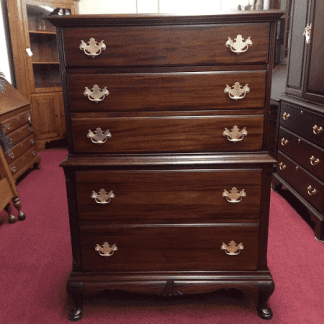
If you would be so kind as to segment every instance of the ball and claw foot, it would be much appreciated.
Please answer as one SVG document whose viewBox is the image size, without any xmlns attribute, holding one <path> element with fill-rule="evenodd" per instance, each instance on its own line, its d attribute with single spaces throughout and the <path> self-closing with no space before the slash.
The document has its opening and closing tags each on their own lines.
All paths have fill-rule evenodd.
<svg viewBox="0 0 324 324">
<path fill-rule="evenodd" d="M 81 319 L 82 317 L 82 308 L 80 307 L 73 307 L 71 311 L 70 312 L 68 317 L 70 321 L 77 321 Z"/>
<path fill-rule="evenodd" d="M 259 317 L 266 320 L 270 320 L 273 316 L 272 310 L 268 307 L 265 305 L 266 306 L 262 306 L 258 307 L 258 313 Z"/>
</svg>

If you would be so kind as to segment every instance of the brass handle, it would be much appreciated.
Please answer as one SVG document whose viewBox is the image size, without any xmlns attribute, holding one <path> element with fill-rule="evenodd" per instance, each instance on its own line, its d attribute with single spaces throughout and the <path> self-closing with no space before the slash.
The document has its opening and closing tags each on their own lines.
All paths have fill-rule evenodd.
<svg viewBox="0 0 324 324">
<path fill-rule="evenodd" d="M 316 126 L 318 125 L 314 125 L 313 128 L 313 133 L 317 135 L 317 134 L 321 134 L 323 130 L 323 128 L 321 127 Z"/>
<path fill-rule="evenodd" d="M 253 46 L 252 45 L 251 37 L 248 37 L 245 41 L 244 38 L 243 39 L 242 35 L 237 35 L 234 41 L 229 37 L 225 45 L 227 46 L 225 47 L 230 47 L 231 51 L 238 54 L 245 52 L 248 50 L 249 46 Z"/>
<path fill-rule="evenodd" d="M 99 55 L 101 54 L 102 50 L 105 50 L 106 48 L 106 44 L 105 46 L 103 39 L 99 44 L 94 38 L 90 38 L 89 42 L 87 43 L 85 43 L 82 39 L 79 47 L 81 51 L 82 50 L 83 50 L 85 54 L 94 58 Z"/>
<path fill-rule="evenodd" d="M 246 85 L 242 87 L 239 82 L 235 82 L 235 83 L 231 88 L 228 84 L 224 90 L 224 93 L 229 95 L 228 96 L 232 99 L 235 100 L 243 99 L 246 95 L 246 94 L 250 92 L 250 89 L 246 83 Z"/>
<path fill-rule="evenodd" d="M 30 143 L 33 144 L 35 143 L 34 139 L 30 139 Z"/>
<path fill-rule="evenodd" d="M 289 142 L 287 139 L 283 138 L 281 140 L 281 145 L 284 146 L 288 144 Z"/>
<path fill-rule="evenodd" d="M 6 130 L 10 130 L 10 126 L 7 122 L 5 125 L 4 123 L 4 127 Z"/>
<path fill-rule="evenodd" d="M 283 162 L 280 162 L 279 164 L 279 168 L 280 170 L 284 170 L 288 167 L 284 164 L 283 163 Z"/>
<path fill-rule="evenodd" d="M 9 157 L 9 158 L 13 159 L 14 158 L 14 154 L 12 152 L 8 152 L 7 154 Z"/>
<path fill-rule="evenodd" d="M 111 134 L 108 129 L 106 132 L 103 132 L 101 128 L 98 127 L 96 130 L 97 131 L 91 132 L 93 131 L 89 130 L 88 131 L 87 137 L 91 139 L 91 141 L 95 144 L 103 144 L 108 140 L 106 139 L 111 138 L 112 135 Z"/>
<path fill-rule="evenodd" d="M 32 155 L 35 156 L 37 155 L 36 151 L 32 151 Z"/>
<path fill-rule="evenodd" d="M 108 194 L 105 190 L 106 189 L 100 189 L 99 193 L 98 194 L 94 191 L 92 191 L 92 193 L 91 198 L 95 199 L 96 203 L 101 204 L 107 204 L 111 202 L 111 199 L 115 198 L 115 196 L 111 190 Z"/>
<path fill-rule="evenodd" d="M 32 122 L 31 115 L 29 114 L 27 114 L 27 120 L 30 125 L 32 124 Z"/>
<path fill-rule="evenodd" d="M 231 203 L 237 203 L 241 201 L 242 201 L 243 197 L 245 197 L 246 196 L 245 189 L 244 189 L 239 192 L 237 189 L 238 188 L 233 187 L 229 193 L 225 188 L 222 194 L 223 197 L 226 197 L 226 200 Z"/>
<path fill-rule="evenodd" d="M 305 40 L 306 44 L 310 44 L 311 42 L 311 34 L 312 24 L 307 24 L 307 26 L 305 27 L 303 35 L 305 36 Z"/>
<path fill-rule="evenodd" d="M 105 242 L 101 247 L 99 244 L 96 245 L 95 250 L 96 251 L 98 252 L 100 256 L 107 257 L 111 256 L 115 253 L 114 252 L 118 250 L 118 249 L 115 243 L 111 246 L 107 243 L 109 242 Z"/>
<path fill-rule="evenodd" d="M 16 172 L 16 170 L 15 166 L 11 167 L 10 166 L 10 170 L 14 173 Z"/>
<path fill-rule="evenodd" d="M 234 256 L 239 254 L 244 248 L 244 247 L 241 241 L 241 243 L 237 245 L 235 242 L 236 241 L 230 241 L 230 243 L 228 245 L 224 243 L 222 244 L 221 249 L 222 250 L 224 250 L 227 255 Z"/>
<path fill-rule="evenodd" d="M 283 118 L 284 120 L 288 120 L 290 118 L 290 114 L 285 112 L 283 114 Z"/>
<path fill-rule="evenodd" d="M 310 164 L 314 166 L 314 165 L 318 165 L 320 162 L 319 158 L 316 159 L 314 156 L 311 156 L 310 159 Z"/>
<path fill-rule="evenodd" d="M 241 130 L 236 125 L 234 125 L 230 132 L 226 127 L 225 130 L 223 133 L 223 136 L 226 136 L 228 140 L 228 141 L 235 142 L 242 141 L 245 135 L 246 136 L 248 134 L 245 127 Z"/>
<path fill-rule="evenodd" d="M 314 190 L 310 184 L 307 188 L 308 192 L 308 194 L 312 196 L 315 195 L 316 195 L 317 192 L 315 188 Z"/>
<path fill-rule="evenodd" d="M 89 100 L 97 103 L 104 100 L 107 95 L 108 97 L 109 93 L 109 92 L 106 87 L 102 89 L 97 85 L 94 85 L 92 89 L 91 90 L 87 87 L 85 87 L 84 96 L 87 96 Z"/>
</svg>

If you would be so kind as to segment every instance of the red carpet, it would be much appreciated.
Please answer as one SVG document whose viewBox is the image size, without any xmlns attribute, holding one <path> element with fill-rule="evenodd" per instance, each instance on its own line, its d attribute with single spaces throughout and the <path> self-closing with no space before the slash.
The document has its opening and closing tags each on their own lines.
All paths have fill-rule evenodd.
<svg viewBox="0 0 324 324">
<path fill-rule="evenodd" d="M 324 320 L 324 309 L 323 305 L 324 293 L 324 244 L 315 240 L 313 231 L 286 201 L 276 193 L 272 193 L 270 212 L 270 225 L 268 259 L 268 264 L 274 278 L 276 289 L 269 302 L 274 314 L 273 319 L 267 322 L 259 318 L 251 298 L 240 299 L 223 294 L 200 296 L 198 301 L 193 298 L 170 303 L 162 302 L 150 297 L 141 298 L 113 296 L 112 300 L 106 299 L 90 300 L 85 304 L 83 317 L 79 323 L 91 324 L 106 323 L 119 324 L 123 323 L 138 324 L 154 323 L 171 324 L 175 323 L 198 324 L 203 323 L 238 324 L 264 323 L 287 324 L 322 324 Z M 1 259 L 0 304 L 0 324 L 49 324 L 72 323 L 66 319 L 71 306 L 65 290 L 66 280 L 71 269 L 71 253 L 65 183 L 63 171 L 58 165 L 68 153 L 58 150 L 41 151 L 41 170 L 35 170 L 19 183 L 18 190 L 23 210 L 27 216 L 26 220 L 12 224 L 7 224 L 7 216 L 4 211 L 0 211 L 0 255 Z"/>
</svg>

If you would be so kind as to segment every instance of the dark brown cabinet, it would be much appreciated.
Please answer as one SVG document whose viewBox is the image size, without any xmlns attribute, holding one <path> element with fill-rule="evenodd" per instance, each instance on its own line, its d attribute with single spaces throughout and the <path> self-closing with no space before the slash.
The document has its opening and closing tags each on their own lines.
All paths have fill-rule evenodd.
<svg viewBox="0 0 324 324">
<path fill-rule="evenodd" d="M 318 240 L 324 241 L 324 213 L 322 201 L 324 201 L 323 187 L 324 137 L 324 69 L 323 65 L 324 45 L 324 22 L 323 18 L 324 12 L 323 2 L 314 0 L 295 0 L 292 4 L 290 37 L 288 61 L 288 70 L 286 92 L 281 98 L 281 109 L 279 121 L 278 140 L 278 158 L 277 171 L 274 176 L 279 183 L 278 189 L 282 184 L 302 202 L 307 208 L 315 225 L 314 226 L 315 235 Z"/>
</svg>

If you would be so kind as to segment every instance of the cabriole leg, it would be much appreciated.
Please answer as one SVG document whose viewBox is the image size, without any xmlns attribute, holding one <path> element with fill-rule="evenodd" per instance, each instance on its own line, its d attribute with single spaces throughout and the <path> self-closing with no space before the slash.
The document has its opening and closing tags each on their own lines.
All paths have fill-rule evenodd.
<svg viewBox="0 0 324 324">
<path fill-rule="evenodd" d="M 270 283 L 260 283 L 259 286 L 258 304 L 257 307 L 259 317 L 260 317 L 267 320 L 271 319 L 273 315 L 272 310 L 267 306 L 267 302 L 274 290 L 274 283 L 268 282 Z"/>
<path fill-rule="evenodd" d="M 82 286 L 83 286 L 82 282 L 68 282 L 67 287 L 67 291 L 69 295 L 73 305 L 72 309 L 70 312 L 68 317 L 70 321 L 77 321 L 81 319 L 82 317 L 83 299 L 83 295 Z"/>
</svg>

